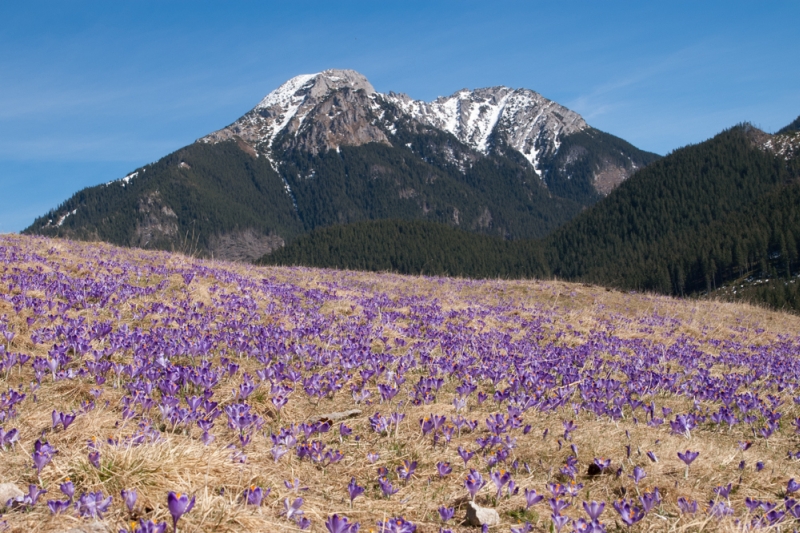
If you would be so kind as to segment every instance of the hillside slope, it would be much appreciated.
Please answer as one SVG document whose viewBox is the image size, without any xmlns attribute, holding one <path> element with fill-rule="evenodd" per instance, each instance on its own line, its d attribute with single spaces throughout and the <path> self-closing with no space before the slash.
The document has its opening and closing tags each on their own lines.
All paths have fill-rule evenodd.
<svg viewBox="0 0 800 533">
<path fill-rule="evenodd" d="M 463 522 L 472 503 L 496 513 L 496 532 L 580 530 L 639 532 L 785 530 L 795 527 L 797 483 L 800 370 L 800 317 L 741 304 L 692 301 L 557 281 L 486 281 L 300 268 L 270 268 L 157 252 L 30 236 L 0 235 L 0 366 L 4 386 L 0 396 L 0 478 L 4 497 L 0 529 L 11 532 L 61 533 L 65 531 L 339 533 L 374 530 L 386 533 L 478 532 Z"/>
<path fill-rule="evenodd" d="M 581 215 L 546 239 L 548 262 L 557 277 L 577 279 L 624 288 L 644 289 L 677 294 L 709 290 L 731 278 L 756 269 L 767 270 L 772 263 L 787 274 L 797 267 L 797 239 L 800 235 L 795 199 L 798 192 L 798 165 L 796 160 L 787 160 L 762 147 L 762 133 L 745 124 L 728 130 L 708 141 L 679 150 L 643 170 L 623 184 L 601 203 Z"/>
</svg>

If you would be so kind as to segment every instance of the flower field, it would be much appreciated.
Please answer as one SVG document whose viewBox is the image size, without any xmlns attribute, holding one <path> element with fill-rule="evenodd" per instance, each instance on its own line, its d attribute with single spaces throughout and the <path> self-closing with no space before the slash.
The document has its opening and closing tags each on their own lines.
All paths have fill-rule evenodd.
<svg viewBox="0 0 800 533">
<path fill-rule="evenodd" d="M 743 305 L 626 293 L 555 281 L 478 281 L 294 268 L 269 268 L 200 260 L 184 256 L 5 234 L 0 242 L 0 482 L 20 490 L 0 505 L 0 531 L 60 531 L 93 526 L 92 531 L 283 531 L 408 533 L 485 531 L 674 531 L 795 530 L 800 522 L 800 317 Z M 464 518 L 475 508 L 485 528 Z"/>
</svg>

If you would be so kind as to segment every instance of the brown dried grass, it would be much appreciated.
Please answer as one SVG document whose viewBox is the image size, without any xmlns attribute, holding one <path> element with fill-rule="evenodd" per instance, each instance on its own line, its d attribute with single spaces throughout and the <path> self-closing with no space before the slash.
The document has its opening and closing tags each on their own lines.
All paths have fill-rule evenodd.
<svg viewBox="0 0 800 533">
<path fill-rule="evenodd" d="M 68 431 L 50 431 L 51 410 L 70 411 L 89 397 L 90 383 L 44 381 L 35 401 L 27 400 L 13 424 L 21 433 L 21 441 L 14 451 L 0 452 L 0 482 L 40 483 L 50 491 L 45 498 L 61 498 L 57 486 L 68 477 L 75 482 L 78 492 L 100 490 L 116 499 L 104 522 L 114 532 L 141 514 L 153 519 L 170 521 L 165 499 L 168 491 L 188 492 L 197 496 L 197 506 L 181 520 L 181 531 L 296 531 L 296 526 L 280 517 L 284 499 L 299 495 L 283 486 L 283 481 L 298 478 L 308 487 L 303 508 L 313 523 L 312 531 L 325 531 L 323 522 L 330 513 L 345 514 L 368 530 L 377 520 L 402 515 L 416 522 L 420 533 L 439 531 L 437 507 L 456 506 L 461 517 L 465 500 L 463 463 L 454 450 L 460 445 L 473 447 L 475 435 L 467 434 L 434 448 L 420 433 L 417 420 L 432 413 L 452 415 L 453 383 L 447 383 L 438 396 L 449 400 L 425 406 L 404 405 L 400 410 L 407 415 L 396 433 L 382 438 L 371 431 L 367 417 L 377 411 L 390 413 L 395 405 L 355 406 L 346 390 L 313 406 L 296 392 L 277 420 L 265 396 L 255 393 L 250 403 L 267 419 L 266 431 L 320 414 L 360 407 L 365 413 L 346 422 L 362 440 L 338 439 L 334 429 L 323 440 L 346 453 L 343 462 L 323 468 L 289 454 L 276 464 L 271 458 L 269 439 L 260 434 L 248 448 L 246 464 L 231 462 L 229 449 L 201 445 L 197 428 L 189 435 L 164 432 L 160 441 L 136 447 L 100 446 L 102 465 L 99 471 L 88 463 L 86 441 L 93 436 L 131 434 L 133 421 L 120 428 L 119 391 L 107 383 L 97 409 L 78 418 Z M 689 439 L 669 433 L 668 426 L 653 430 L 627 419 L 615 423 L 566 408 L 556 413 L 526 413 L 523 421 L 534 429 L 525 437 L 519 437 L 515 458 L 530 465 L 531 471 L 520 470 L 513 475 L 517 485 L 543 492 L 548 481 L 563 481 L 556 471 L 569 453 L 569 443 L 557 444 L 562 419 L 575 419 L 579 429 L 572 435 L 583 467 L 594 457 L 610 457 L 615 468 L 623 464 L 627 474 L 635 464 L 645 467 L 648 476 L 635 488 L 627 477 L 581 475 L 578 480 L 585 485 L 583 498 L 610 502 L 602 518 L 612 527 L 616 517 L 610 501 L 657 485 L 665 499 L 658 517 L 652 515 L 633 529 L 660 531 L 740 531 L 733 519 L 679 516 L 675 502 L 679 496 L 708 502 L 711 486 L 735 484 L 731 500 L 738 509 L 746 496 L 776 500 L 790 477 L 800 478 L 796 464 L 785 462 L 785 450 L 797 448 L 798 438 L 783 430 L 768 441 L 758 440 L 750 450 L 741 453 L 736 442 L 753 437 L 741 431 L 694 431 Z M 742 304 L 695 300 L 680 300 L 649 294 L 628 294 L 593 286 L 555 281 L 468 281 L 308 269 L 261 268 L 216 262 L 203 263 L 259 279 L 267 277 L 308 288 L 324 288 L 328 282 L 345 280 L 347 287 L 335 290 L 342 300 L 324 305 L 323 311 L 343 319 L 360 312 L 348 303 L 368 291 L 436 298 L 444 310 L 514 303 L 517 315 L 532 318 L 551 311 L 557 315 L 544 331 L 546 341 L 569 328 L 584 334 L 611 326 L 614 336 L 659 341 L 682 334 L 699 340 L 736 338 L 764 344 L 800 330 L 800 317 Z M 3 240 L 35 247 L 40 254 L 51 248 L 71 272 L 87 271 L 87 249 L 99 256 L 114 249 L 101 243 L 90 246 L 60 241 L 4 236 Z M 478 500 L 497 509 L 503 520 L 502 532 L 519 519 L 531 520 L 539 531 L 549 528 L 549 510 L 542 504 L 525 513 L 523 495 L 493 501 L 491 482 L 480 494 Z M 12 532 L 61 531 L 83 523 L 71 515 L 51 516 L 42 502 L 30 512 L 6 514 Z M 396 494 L 390 499 L 382 498 L 375 479 L 378 466 L 392 471 L 406 459 L 420 462 L 415 477 Z M 45 347 L 31 343 L 25 316 L 16 314 L 8 302 L 0 300 L 0 312 L 18 333 L 10 349 L 34 355 L 45 355 Z M 188 292 L 177 274 L 162 295 L 131 302 L 140 305 L 174 294 L 211 304 L 210 281 L 197 280 Z M 33 441 L 43 434 L 60 451 L 38 479 L 29 456 Z M 171 267 L 189 266 L 196 261 L 183 256 L 130 251 L 131 261 L 160 261 Z M 239 495 L 252 484 L 273 490 L 260 509 L 242 506 Z M 119 502 L 120 489 L 137 489 L 140 513 L 130 517 Z M 681 321 L 677 327 L 643 326 L 637 319 L 656 314 Z M 687 478 L 675 453 L 688 449 L 701 451 Z M 468 416 L 481 422 L 494 411 L 491 398 L 480 407 L 471 400 Z M 350 506 L 345 488 L 352 475 L 368 490 Z M 14 370 L 5 381 L 10 388 L 31 382 L 32 375 Z M 467 324 L 478 332 L 503 326 L 503 317 Z M 217 442 L 233 442 L 234 434 L 224 428 L 224 415 L 216 424 Z M 437 461 L 450 461 L 454 472 L 442 481 L 436 473 Z M 131 309 L 124 307 L 123 322 L 149 328 L 149 320 L 135 321 Z M 663 403 L 677 409 L 688 406 L 685 399 L 663 397 Z M 88 321 L 111 318 L 110 313 L 82 311 Z M 233 379 L 216 394 L 218 401 L 239 384 Z M 256 362 L 241 358 L 242 371 L 255 372 Z M 380 460 L 371 465 L 365 459 L 368 452 L 380 453 Z M 581 517 L 578 501 L 566 514 Z M 749 466 L 740 474 L 735 465 L 744 458 Z M 767 465 L 761 473 L 752 468 L 758 459 Z M 645 456 L 650 449 L 660 458 L 655 464 Z M 624 444 L 632 445 L 632 457 L 625 458 Z M 800 415 L 792 406 L 783 419 Z M 582 340 L 572 336 L 564 342 L 578 344 Z M 455 525 L 452 531 L 471 531 L 467 527 Z M 141 279 L 139 283 L 158 283 L 159 279 Z"/>
</svg>

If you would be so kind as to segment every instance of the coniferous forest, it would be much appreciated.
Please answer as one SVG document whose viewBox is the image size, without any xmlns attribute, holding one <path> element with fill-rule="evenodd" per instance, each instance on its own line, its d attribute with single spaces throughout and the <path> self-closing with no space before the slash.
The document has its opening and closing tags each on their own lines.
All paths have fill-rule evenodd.
<svg viewBox="0 0 800 533">
<path fill-rule="evenodd" d="M 800 296 L 794 276 L 800 271 L 800 167 L 796 158 L 787 160 L 757 146 L 754 137 L 760 133 L 747 124 L 730 129 L 703 143 L 683 148 L 639 171 L 603 200 L 542 240 L 505 241 L 488 237 L 476 238 L 444 226 L 383 221 L 318 230 L 301 237 L 288 246 L 262 259 L 267 264 L 301 264 L 317 266 L 478 277 L 528 277 L 553 276 L 631 290 L 644 290 L 676 295 L 716 294 L 726 298 L 765 303 L 773 307 L 800 310 Z"/>
</svg>

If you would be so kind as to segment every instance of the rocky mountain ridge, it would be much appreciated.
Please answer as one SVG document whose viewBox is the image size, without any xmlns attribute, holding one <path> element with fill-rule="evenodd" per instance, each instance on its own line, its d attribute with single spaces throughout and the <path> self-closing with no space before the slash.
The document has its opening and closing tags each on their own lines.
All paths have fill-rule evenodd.
<svg viewBox="0 0 800 533">
<path fill-rule="evenodd" d="M 588 129 L 588 125 L 580 115 L 528 89 L 514 89 L 502 86 L 471 90 L 463 89 L 450 96 L 438 98 L 432 102 L 417 101 L 402 93 L 378 93 L 364 76 L 355 71 L 334 69 L 315 74 L 294 77 L 269 94 L 255 107 L 231 125 L 201 138 L 200 142 L 213 143 L 239 137 L 272 160 L 278 159 L 276 152 L 282 149 L 299 147 L 313 153 L 343 146 L 358 146 L 372 141 L 391 145 L 398 118 L 405 118 L 450 133 L 467 146 L 484 155 L 491 151 L 493 135 L 499 136 L 507 145 L 521 153 L 530 163 L 539 176 L 543 176 L 544 160 L 558 153 L 562 137 Z M 387 106 L 396 108 L 399 113 L 387 113 Z"/>
</svg>

